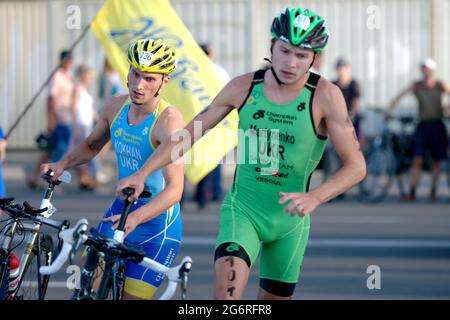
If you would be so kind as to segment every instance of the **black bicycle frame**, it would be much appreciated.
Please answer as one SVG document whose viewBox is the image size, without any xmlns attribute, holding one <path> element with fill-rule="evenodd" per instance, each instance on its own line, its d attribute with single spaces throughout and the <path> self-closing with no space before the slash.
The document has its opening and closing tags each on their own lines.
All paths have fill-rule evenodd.
<svg viewBox="0 0 450 320">
<path fill-rule="evenodd" d="M 72 297 L 73 300 L 95 299 L 97 297 L 105 297 L 109 288 L 109 282 L 112 282 L 114 296 L 114 300 L 122 300 L 123 288 L 122 282 L 117 288 L 116 277 L 124 277 L 120 272 L 124 272 L 123 261 L 120 259 L 114 260 L 108 259 L 109 255 L 108 252 L 100 252 L 94 247 L 94 242 L 87 240 L 86 245 L 90 246 L 80 281 L 80 289 L 76 289 Z M 131 208 L 134 203 L 127 200 L 124 200 L 124 208 L 120 218 L 117 230 L 120 231 L 124 231 L 125 225 Z M 95 273 L 101 262 L 101 260 L 106 261 L 101 282 L 96 295 L 92 289 Z"/>
</svg>

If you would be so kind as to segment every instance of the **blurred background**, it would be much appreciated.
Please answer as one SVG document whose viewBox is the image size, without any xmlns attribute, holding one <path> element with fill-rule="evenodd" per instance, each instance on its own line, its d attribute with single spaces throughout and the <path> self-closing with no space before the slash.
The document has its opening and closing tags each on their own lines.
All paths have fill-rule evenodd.
<svg viewBox="0 0 450 320">
<path fill-rule="evenodd" d="M 362 109 L 372 107 L 385 107 L 395 94 L 420 75 L 419 62 L 426 57 L 433 57 L 437 63 L 436 75 L 450 83 L 450 22 L 448 18 L 450 11 L 450 0 L 324 0 L 306 1 L 240 0 L 171 0 L 172 5 L 198 42 L 209 42 L 216 52 L 215 60 L 225 68 L 232 77 L 265 65 L 263 58 L 269 56 L 270 24 L 273 18 L 283 7 L 295 4 L 310 8 L 324 16 L 328 23 L 331 35 L 321 66 L 321 73 L 329 79 L 335 78 L 335 61 L 341 56 L 350 62 L 353 76 L 360 82 L 362 95 L 361 100 Z M 0 1 L 0 39 L 2 44 L 0 52 L 0 125 L 5 129 L 18 115 L 58 62 L 59 52 L 70 46 L 81 33 L 84 26 L 94 18 L 103 1 L 88 0 L 82 1 Z M 44 93 L 39 99 L 24 121 L 11 136 L 9 148 L 34 148 L 34 137 L 45 125 L 46 98 Z M 96 76 L 102 73 L 104 55 L 102 47 L 90 31 L 74 51 L 74 64 L 85 63 L 95 68 Z M 408 97 L 402 100 L 397 112 L 414 112 L 416 107 L 413 97 Z M 374 134 L 378 119 L 367 119 L 365 125 L 367 134 Z M 79 9 L 79 28 L 68 28 L 68 20 Z M 98 80 L 92 85 L 92 93 L 98 95 Z"/>
<path fill-rule="evenodd" d="M 294 295 L 295 299 L 450 299 L 450 165 L 443 161 L 436 199 L 429 201 L 431 178 L 428 163 L 417 192 L 418 200 L 414 202 L 400 201 L 409 189 L 410 144 L 418 118 L 418 104 L 412 93 L 401 100 L 394 112 L 394 121 L 387 123 L 384 113 L 396 95 L 412 83 L 421 79 L 421 61 L 428 57 L 435 61 L 434 73 L 439 80 L 450 84 L 450 0 L 316 0 L 312 1 L 256 0 L 170 0 L 171 4 L 197 41 L 209 44 L 214 50 L 214 62 L 222 67 L 233 77 L 265 66 L 264 57 L 270 57 L 270 25 L 275 15 L 288 5 L 307 7 L 325 17 L 331 34 L 328 45 L 314 69 L 329 80 L 337 79 L 336 62 L 342 58 L 351 68 L 351 75 L 358 83 L 363 147 L 370 172 L 364 183 L 354 188 L 341 197 L 319 207 L 312 217 L 311 239 L 304 262 L 301 280 Z M 0 1 L 0 126 L 6 132 L 59 62 L 61 51 L 70 47 L 103 4 L 101 0 L 57 1 Z M 184 207 L 184 245 L 180 255 L 189 254 L 195 261 L 189 296 L 196 299 L 211 299 L 214 239 L 217 231 L 220 202 L 211 198 L 212 191 L 206 187 L 206 204 L 198 201 L 196 186 L 186 184 Z M 26 181 L 33 171 L 39 156 L 35 137 L 47 129 L 47 88 L 9 138 L 3 169 L 7 194 L 38 205 L 42 188 L 28 189 Z M 54 202 L 58 210 L 55 219 L 68 219 L 73 222 L 82 217 L 88 217 L 91 223 L 97 223 L 112 199 L 116 174 L 114 155 L 109 150 L 102 158 L 102 174 L 94 191 L 88 192 L 73 184 L 58 189 Z M 94 34 L 90 30 L 73 52 L 73 74 L 77 65 L 84 64 L 93 69 L 94 79 L 88 89 L 97 111 L 102 110 L 101 77 L 104 73 L 105 54 Z M 312 188 L 338 169 L 339 162 L 332 150 L 327 149 L 326 161 L 313 176 Z M 70 294 L 65 285 L 66 274 L 62 271 L 51 281 L 48 299 L 64 299 Z M 371 288 L 367 283 L 372 265 L 381 269 L 381 288 Z M 258 264 L 253 268 L 246 299 L 255 299 L 258 282 Z M 232 182 L 234 165 L 222 165 L 222 187 L 224 193 Z M 444 94 L 443 106 L 450 105 L 449 94 Z M 443 120 L 446 126 L 450 133 L 449 120 Z"/>
</svg>

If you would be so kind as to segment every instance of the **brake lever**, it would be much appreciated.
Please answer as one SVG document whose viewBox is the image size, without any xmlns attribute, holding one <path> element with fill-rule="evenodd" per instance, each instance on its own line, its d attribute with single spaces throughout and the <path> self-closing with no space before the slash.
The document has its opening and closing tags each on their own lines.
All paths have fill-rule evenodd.
<svg viewBox="0 0 450 320">
<path fill-rule="evenodd" d="M 72 264 L 75 254 L 78 250 L 80 246 L 84 239 L 85 233 L 87 229 L 87 224 L 80 224 L 76 229 L 73 234 L 74 234 L 74 239 L 75 241 L 72 247 L 72 249 L 69 255 L 69 262 Z"/>
</svg>

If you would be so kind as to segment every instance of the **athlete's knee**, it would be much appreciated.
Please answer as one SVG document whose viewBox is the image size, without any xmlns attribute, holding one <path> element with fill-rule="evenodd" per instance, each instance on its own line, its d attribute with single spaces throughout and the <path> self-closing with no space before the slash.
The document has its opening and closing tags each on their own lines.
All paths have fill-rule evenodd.
<svg viewBox="0 0 450 320">
<path fill-rule="evenodd" d="M 260 294 L 260 299 L 289 299 L 293 294 L 295 290 L 296 283 L 290 283 L 279 281 L 269 279 L 261 278 L 260 281 L 260 288 L 264 290 Z"/>
<path fill-rule="evenodd" d="M 215 253 L 215 261 L 223 257 L 229 257 L 227 256 L 242 258 L 240 259 L 244 260 L 248 267 L 250 268 L 251 264 L 251 261 L 249 256 L 245 250 L 242 246 L 234 242 L 225 242 L 227 243 L 223 243 L 216 248 Z"/>
</svg>

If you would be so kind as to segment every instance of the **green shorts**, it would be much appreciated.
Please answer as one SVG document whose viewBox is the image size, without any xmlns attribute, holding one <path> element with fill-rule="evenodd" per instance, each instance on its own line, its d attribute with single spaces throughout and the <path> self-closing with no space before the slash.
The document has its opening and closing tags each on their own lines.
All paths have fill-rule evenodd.
<svg viewBox="0 0 450 320">
<path fill-rule="evenodd" d="M 299 278 L 301 265 L 309 238 L 310 216 L 301 217 L 285 214 L 283 210 L 276 212 L 256 212 L 248 206 L 238 200 L 229 192 L 225 198 L 221 208 L 219 230 L 215 248 L 224 243 L 234 242 L 242 246 L 248 255 L 252 266 L 260 252 L 260 278 L 290 283 L 296 283 Z"/>
</svg>

